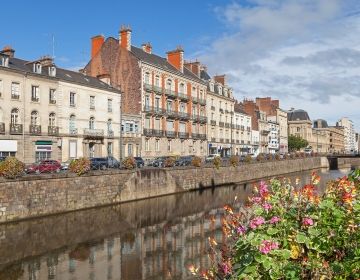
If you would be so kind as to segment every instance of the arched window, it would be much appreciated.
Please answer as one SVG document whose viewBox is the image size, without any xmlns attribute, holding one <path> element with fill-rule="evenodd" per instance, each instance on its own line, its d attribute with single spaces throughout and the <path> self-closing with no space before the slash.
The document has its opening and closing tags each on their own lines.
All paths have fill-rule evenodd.
<svg viewBox="0 0 360 280">
<path fill-rule="evenodd" d="M 38 125 L 39 121 L 39 116 L 37 111 L 32 111 L 31 114 L 31 125 Z"/>
<path fill-rule="evenodd" d="M 166 89 L 170 89 L 171 91 L 172 87 L 172 80 L 170 79 L 168 79 L 166 83 Z"/>
<path fill-rule="evenodd" d="M 180 83 L 179 88 L 179 92 L 181 93 L 185 93 L 185 87 L 183 83 Z"/>
<path fill-rule="evenodd" d="M 19 110 L 17 108 L 13 108 L 15 109 L 12 109 L 11 114 L 11 124 L 14 125 L 19 124 L 20 122 L 19 114 Z"/>
<path fill-rule="evenodd" d="M 161 87 L 160 86 L 160 78 L 157 74 L 155 77 L 155 86 Z"/>
<path fill-rule="evenodd" d="M 72 114 L 71 116 L 70 114 L 69 123 L 69 129 L 71 134 L 76 133 L 76 118 L 74 114 Z"/>
<path fill-rule="evenodd" d="M 94 117 L 90 117 L 89 122 L 89 129 L 95 129 L 95 118 Z"/>
<path fill-rule="evenodd" d="M 108 119 L 107 123 L 107 127 L 108 131 L 112 131 L 112 119 Z"/>
<path fill-rule="evenodd" d="M 49 126 L 52 127 L 56 126 L 56 114 L 52 112 L 52 113 L 49 114 Z"/>
<path fill-rule="evenodd" d="M 144 78 L 145 85 L 146 84 L 150 84 L 150 74 L 147 72 L 146 71 Z"/>
</svg>

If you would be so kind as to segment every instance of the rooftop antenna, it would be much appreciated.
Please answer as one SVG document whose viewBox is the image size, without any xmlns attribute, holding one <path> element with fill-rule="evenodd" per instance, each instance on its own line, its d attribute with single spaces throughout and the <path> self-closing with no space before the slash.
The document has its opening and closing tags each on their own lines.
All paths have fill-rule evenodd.
<svg viewBox="0 0 360 280">
<path fill-rule="evenodd" d="M 52 38 L 52 57 L 54 61 L 55 58 L 55 38 L 54 34 L 51 34 Z"/>
</svg>

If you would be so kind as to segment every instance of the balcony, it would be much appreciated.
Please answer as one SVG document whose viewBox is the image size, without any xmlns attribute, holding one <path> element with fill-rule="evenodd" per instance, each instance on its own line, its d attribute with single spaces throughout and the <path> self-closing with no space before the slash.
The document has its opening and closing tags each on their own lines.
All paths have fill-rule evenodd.
<svg viewBox="0 0 360 280">
<path fill-rule="evenodd" d="M 216 138 L 212 137 L 211 140 L 211 142 L 216 142 Z"/>
<path fill-rule="evenodd" d="M 112 130 L 108 130 L 107 133 L 108 138 L 114 138 L 114 131 Z"/>
<path fill-rule="evenodd" d="M 179 112 L 178 114 L 180 119 L 183 120 L 189 120 L 190 119 L 190 115 L 187 113 L 183 112 Z"/>
<path fill-rule="evenodd" d="M 198 101 L 200 105 L 206 105 L 206 99 L 203 99 L 199 98 Z"/>
<path fill-rule="evenodd" d="M 90 110 L 95 110 L 95 105 L 93 104 L 90 105 Z"/>
<path fill-rule="evenodd" d="M 39 98 L 37 97 L 31 97 L 31 101 L 34 102 L 39 102 Z"/>
<path fill-rule="evenodd" d="M 187 95 L 183 93 L 178 93 L 178 98 L 181 100 L 188 101 L 189 99 L 188 95 Z"/>
<path fill-rule="evenodd" d="M 236 140 L 236 144 L 239 144 L 241 142 L 238 140 Z"/>
<path fill-rule="evenodd" d="M 171 138 L 175 138 L 176 136 L 176 132 L 174 131 L 166 131 L 165 133 L 166 137 Z"/>
<path fill-rule="evenodd" d="M 234 129 L 236 128 L 236 125 L 235 124 L 231 124 L 231 128 Z"/>
<path fill-rule="evenodd" d="M 165 89 L 165 95 L 169 97 L 170 98 L 174 98 L 174 100 L 177 96 L 176 92 L 170 89 Z"/>
<path fill-rule="evenodd" d="M 205 116 L 198 116 L 200 123 L 207 123 L 207 117 Z"/>
<path fill-rule="evenodd" d="M 194 133 L 192 133 L 192 138 L 195 139 L 206 140 L 206 134 Z"/>
<path fill-rule="evenodd" d="M 150 115 L 161 116 L 165 114 L 165 110 L 158 107 L 148 106 L 144 106 L 144 113 L 145 111 L 146 115 Z"/>
<path fill-rule="evenodd" d="M 163 131 L 161 130 L 156 129 L 144 128 L 143 133 L 145 136 L 154 137 L 162 137 L 163 135 Z"/>
<path fill-rule="evenodd" d="M 210 123 L 212 125 L 216 125 L 216 121 L 215 120 L 211 120 Z"/>
<path fill-rule="evenodd" d="M 158 86 L 154 85 L 153 88 L 156 93 L 161 94 L 162 94 L 162 88 Z"/>
<path fill-rule="evenodd" d="M 268 130 L 261 130 L 261 135 L 265 135 L 265 136 L 269 134 L 271 132 Z"/>
<path fill-rule="evenodd" d="M 19 100 L 20 99 L 20 95 L 15 94 L 11 94 L 11 99 L 15 100 Z"/>
<path fill-rule="evenodd" d="M 153 136 L 153 129 L 148 128 L 144 128 L 143 130 L 143 134 L 146 136 Z"/>
<path fill-rule="evenodd" d="M 215 106 L 211 106 L 211 110 L 214 111 L 215 111 Z"/>
<path fill-rule="evenodd" d="M 225 123 L 225 128 L 230 128 L 230 123 Z"/>
<path fill-rule="evenodd" d="M 245 129 L 243 125 L 240 126 L 241 131 L 245 131 L 243 130 Z"/>
<path fill-rule="evenodd" d="M 236 129 L 239 130 L 240 130 L 240 125 L 236 125 Z"/>
<path fill-rule="evenodd" d="M 52 105 L 56 104 L 56 100 L 54 99 L 50 99 L 49 102 L 49 104 L 54 104 Z"/>
<path fill-rule="evenodd" d="M 251 127 L 247 127 L 246 130 L 249 132 L 251 132 Z"/>
<path fill-rule="evenodd" d="M 10 134 L 19 135 L 17 134 L 22 134 L 23 132 L 23 125 L 21 124 L 10 124 Z"/>
<path fill-rule="evenodd" d="M 222 113 L 224 113 L 224 110 L 221 108 L 219 108 L 219 112 Z"/>
<path fill-rule="evenodd" d="M 230 143 L 230 140 L 229 139 L 225 139 L 225 143 Z"/>
<path fill-rule="evenodd" d="M 69 130 L 69 134 L 73 136 L 77 136 L 78 132 L 77 128 L 70 128 Z"/>
<path fill-rule="evenodd" d="M 177 119 L 179 117 L 179 113 L 175 111 L 169 110 L 167 110 L 166 113 L 167 118 L 172 119 Z"/>
<path fill-rule="evenodd" d="M 153 88 L 152 85 L 145 83 L 144 82 L 144 87 L 145 91 L 150 92 L 151 92 Z"/>
<path fill-rule="evenodd" d="M 0 123 L 0 134 L 5 134 L 5 123 Z"/>
<path fill-rule="evenodd" d="M 230 112 L 227 110 L 225 110 L 225 113 L 228 114 Z"/>
<path fill-rule="evenodd" d="M 224 139 L 222 138 L 220 138 L 219 141 L 220 143 L 224 143 Z"/>
<path fill-rule="evenodd" d="M 180 139 L 185 139 L 189 138 L 189 133 L 183 132 L 179 132 L 178 135 Z"/>
<path fill-rule="evenodd" d="M 104 138 L 104 130 L 102 129 L 97 129 L 88 128 L 84 129 L 83 133 L 85 138 L 91 138 L 93 139 Z"/>
<path fill-rule="evenodd" d="M 219 122 L 219 127 L 224 127 L 224 122 Z"/>
<path fill-rule="evenodd" d="M 53 136 L 58 136 L 59 134 L 59 127 L 55 126 L 48 126 L 48 135 Z"/>
<path fill-rule="evenodd" d="M 199 99 L 196 97 L 192 96 L 192 102 L 195 103 L 199 103 Z"/>
</svg>

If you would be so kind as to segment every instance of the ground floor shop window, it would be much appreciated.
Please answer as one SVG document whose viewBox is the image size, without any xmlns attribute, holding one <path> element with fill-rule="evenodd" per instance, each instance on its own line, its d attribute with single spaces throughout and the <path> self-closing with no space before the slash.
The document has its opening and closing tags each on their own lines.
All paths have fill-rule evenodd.
<svg viewBox="0 0 360 280">
<path fill-rule="evenodd" d="M 16 156 L 16 152 L 4 152 L 0 151 L 0 157 L 10 157 L 8 156 L 15 157 Z"/>
<path fill-rule="evenodd" d="M 35 158 L 36 162 L 39 162 L 45 160 L 51 159 L 51 152 L 45 151 L 38 151 L 36 152 L 35 153 Z"/>
</svg>

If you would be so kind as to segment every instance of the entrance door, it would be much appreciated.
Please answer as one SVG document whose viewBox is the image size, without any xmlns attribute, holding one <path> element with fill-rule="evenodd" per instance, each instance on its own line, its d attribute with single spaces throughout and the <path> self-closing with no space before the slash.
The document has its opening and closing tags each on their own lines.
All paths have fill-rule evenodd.
<svg viewBox="0 0 360 280">
<path fill-rule="evenodd" d="M 91 157 L 95 157 L 95 143 L 91 142 L 89 144 L 89 155 L 90 159 Z"/>
</svg>

